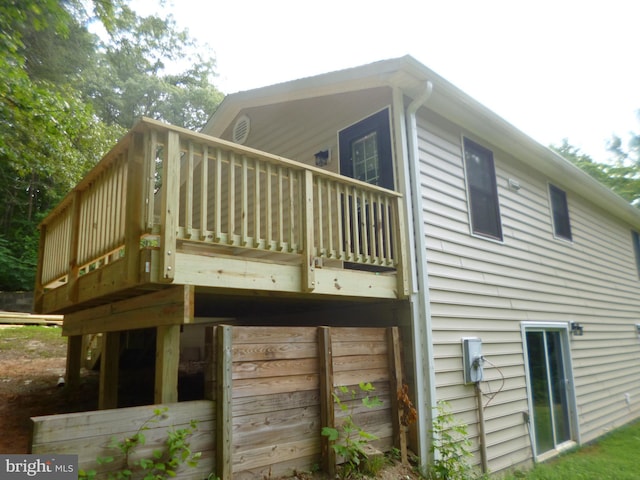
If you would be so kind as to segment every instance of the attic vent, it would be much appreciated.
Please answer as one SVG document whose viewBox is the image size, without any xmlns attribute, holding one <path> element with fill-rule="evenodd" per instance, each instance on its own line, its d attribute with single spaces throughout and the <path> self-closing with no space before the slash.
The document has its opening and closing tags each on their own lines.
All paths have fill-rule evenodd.
<svg viewBox="0 0 640 480">
<path fill-rule="evenodd" d="M 250 120 L 248 116 L 244 115 L 238 118 L 234 126 L 233 131 L 233 142 L 240 144 L 244 144 L 248 137 L 250 130 Z"/>
</svg>

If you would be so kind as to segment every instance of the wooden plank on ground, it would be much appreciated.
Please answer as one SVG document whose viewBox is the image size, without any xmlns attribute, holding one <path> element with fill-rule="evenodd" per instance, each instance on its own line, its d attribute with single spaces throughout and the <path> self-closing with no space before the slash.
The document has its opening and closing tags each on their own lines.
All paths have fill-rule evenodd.
<svg viewBox="0 0 640 480">
<path fill-rule="evenodd" d="M 0 312 L 0 324 L 32 325 L 62 325 L 64 316 L 60 315 L 42 315 L 17 312 Z"/>
</svg>

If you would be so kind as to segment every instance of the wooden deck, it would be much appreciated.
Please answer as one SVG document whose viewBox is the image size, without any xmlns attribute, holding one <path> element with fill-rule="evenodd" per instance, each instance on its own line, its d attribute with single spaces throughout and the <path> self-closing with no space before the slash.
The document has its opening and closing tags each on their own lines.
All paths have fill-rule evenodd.
<svg viewBox="0 0 640 480">
<path fill-rule="evenodd" d="M 269 292 L 292 295 L 398 299 L 407 296 L 406 255 L 401 194 L 305 165 L 304 164 L 147 119 L 142 119 L 42 222 L 35 305 L 38 313 L 65 313 L 93 307 L 175 285 L 190 285 L 225 291 Z"/>
</svg>

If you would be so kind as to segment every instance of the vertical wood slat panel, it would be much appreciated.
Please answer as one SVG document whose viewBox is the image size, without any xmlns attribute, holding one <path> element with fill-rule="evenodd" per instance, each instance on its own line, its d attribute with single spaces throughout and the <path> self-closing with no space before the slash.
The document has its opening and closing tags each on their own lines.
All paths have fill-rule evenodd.
<svg viewBox="0 0 640 480">
<path fill-rule="evenodd" d="M 324 216 L 322 187 L 325 183 L 321 177 L 316 178 L 315 186 L 317 207 L 314 217 L 318 220 L 314 222 L 316 225 L 316 233 L 315 240 L 317 247 L 313 253 L 314 255 L 319 256 L 325 254 L 324 227 L 325 221 Z"/>
<path fill-rule="evenodd" d="M 274 249 L 273 238 L 273 216 L 272 193 L 272 167 L 270 163 L 266 166 L 265 178 L 266 176 L 266 194 L 265 198 L 266 208 L 266 240 L 268 244 L 267 247 L 269 249 Z"/>
<path fill-rule="evenodd" d="M 227 201 L 227 226 L 226 231 L 228 244 L 233 244 L 233 238 L 235 231 L 235 159 L 235 155 L 232 151 L 229 155 L 229 161 L 227 181 L 228 192 Z"/>
<path fill-rule="evenodd" d="M 262 198 L 260 195 L 260 162 L 256 157 L 253 161 L 254 178 L 253 191 L 253 247 L 259 247 L 261 243 L 261 234 L 260 215 L 262 215 Z"/>
<path fill-rule="evenodd" d="M 214 170 L 214 237 L 217 243 L 221 241 L 222 218 L 221 220 L 222 206 L 222 153 L 219 147 L 216 150 L 216 158 Z"/>
<path fill-rule="evenodd" d="M 344 251 L 344 260 L 354 260 L 352 253 L 353 251 L 352 240 L 352 202 L 350 197 L 348 188 L 345 184 L 341 186 L 342 196 L 342 206 L 344 230 L 342 243 Z"/>
<path fill-rule="evenodd" d="M 207 238 L 208 226 L 208 172 L 209 158 L 208 147 L 205 143 L 202 147 L 202 159 L 200 167 L 200 180 L 201 184 L 200 195 L 200 240 L 204 240 Z"/>
<path fill-rule="evenodd" d="M 283 167 L 278 166 L 277 171 L 277 202 L 276 204 L 278 209 L 277 242 L 277 247 L 281 252 L 284 248 L 284 228 L 283 223 L 284 215 L 283 211 L 284 207 L 283 188 Z"/>
<path fill-rule="evenodd" d="M 294 183 L 296 175 L 292 169 L 287 169 L 288 187 L 288 214 L 287 216 L 289 220 L 289 235 L 287 240 L 288 246 L 288 251 L 293 251 L 295 244 L 295 240 L 294 236 L 296 231 L 295 200 L 295 187 Z"/>
<path fill-rule="evenodd" d="M 336 217 L 338 219 L 337 224 L 337 240 L 336 251 L 337 253 L 336 258 L 341 259 L 345 259 L 344 250 L 345 242 L 346 242 L 344 233 L 343 224 L 347 223 L 344 205 L 344 194 L 341 198 L 340 186 L 337 184 L 335 184 L 335 199 L 336 209 L 338 213 Z"/>
<path fill-rule="evenodd" d="M 184 204 L 185 212 L 185 234 L 186 238 L 192 238 L 193 222 L 193 207 L 194 203 L 193 199 L 194 189 L 193 175 L 194 171 L 194 146 L 193 141 L 189 141 L 188 144 L 187 161 L 184 185 L 185 183 L 185 206 Z"/>
<path fill-rule="evenodd" d="M 336 258 L 337 254 L 336 249 L 334 242 L 334 233 L 333 229 L 334 219 L 339 219 L 340 217 L 336 212 L 335 216 L 333 212 L 332 197 L 332 182 L 328 181 L 326 183 L 327 216 L 328 242 L 328 247 L 327 258 Z"/>
<path fill-rule="evenodd" d="M 144 157 L 143 178 L 146 178 L 144 189 L 146 207 L 145 226 L 147 231 L 151 230 L 154 224 L 155 204 L 155 189 L 156 181 L 155 177 L 156 169 L 156 161 L 158 146 L 158 135 L 156 130 L 145 133 L 145 140 L 146 144 L 144 152 Z"/>
<path fill-rule="evenodd" d="M 370 253 L 369 249 L 370 245 L 370 237 L 366 221 L 369 216 L 369 210 L 370 204 L 368 204 L 368 196 L 366 191 L 361 191 L 359 197 L 359 210 L 360 214 L 358 220 L 358 229 L 361 233 L 361 257 L 363 262 L 370 262 Z"/>
<path fill-rule="evenodd" d="M 243 247 L 249 244 L 248 237 L 248 220 L 249 212 L 248 189 L 249 189 L 248 182 L 248 164 L 246 155 L 243 154 L 241 164 L 241 213 L 240 218 L 241 222 L 240 237 L 240 243 Z"/>
</svg>

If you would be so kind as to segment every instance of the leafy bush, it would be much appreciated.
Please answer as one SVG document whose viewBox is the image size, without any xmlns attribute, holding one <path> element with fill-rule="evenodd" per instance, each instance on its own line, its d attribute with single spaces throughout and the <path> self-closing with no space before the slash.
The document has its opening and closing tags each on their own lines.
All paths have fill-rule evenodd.
<svg viewBox="0 0 640 480">
<path fill-rule="evenodd" d="M 345 464 L 341 473 L 343 478 L 347 478 L 354 474 L 365 470 L 368 457 L 365 448 L 371 440 L 377 440 L 376 436 L 366 431 L 354 423 L 353 416 L 353 402 L 351 407 L 341 400 L 340 396 L 334 392 L 333 397 L 335 403 L 343 412 L 348 413 L 339 430 L 333 427 L 323 427 L 321 434 L 327 437 L 333 443 L 332 447 L 336 453 L 344 458 Z M 368 396 L 374 389 L 371 383 L 359 383 L 359 389 L 368 394 L 360 400 L 366 408 L 373 408 L 383 404 L 377 396 Z M 349 395 L 351 400 L 355 400 L 357 394 L 356 390 L 350 390 L 345 386 L 339 386 L 340 393 Z"/>
</svg>

